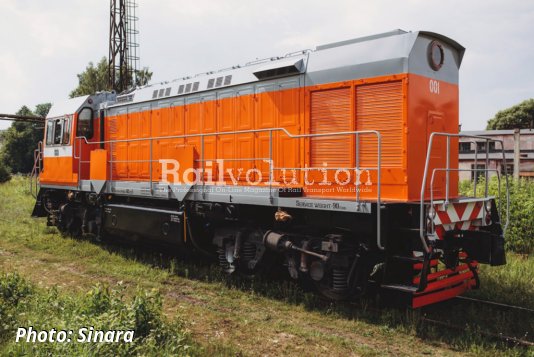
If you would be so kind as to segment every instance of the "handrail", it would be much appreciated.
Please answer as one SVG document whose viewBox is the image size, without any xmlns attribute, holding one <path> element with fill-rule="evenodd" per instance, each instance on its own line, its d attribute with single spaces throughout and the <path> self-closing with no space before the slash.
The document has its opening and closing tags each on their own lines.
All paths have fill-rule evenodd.
<svg viewBox="0 0 534 357">
<path fill-rule="evenodd" d="M 204 137 L 212 136 L 233 135 L 269 132 L 269 197 L 271 204 L 274 200 L 272 193 L 272 185 L 275 169 L 285 169 L 273 166 L 273 132 L 280 132 L 290 138 L 295 139 L 306 139 L 318 137 L 339 136 L 353 135 L 356 136 L 356 165 L 353 169 L 360 170 L 359 163 L 359 143 L 360 135 L 373 135 L 377 137 L 377 166 L 363 169 L 371 171 L 377 171 L 377 232 L 376 242 L 379 249 L 384 250 L 381 240 L 381 135 L 379 131 L 375 130 L 350 131 L 310 134 L 292 134 L 285 128 L 269 128 L 265 129 L 255 129 L 223 132 L 190 134 L 144 138 L 122 139 L 113 140 L 95 141 L 89 142 L 85 136 L 76 136 L 80 143 L 80 156 L 79 165 L 81 171 L 81 144 L 82 139 L 86 144 L 110 144 L 110 182 L 112 182 L 112 170 L 113 166 L 112 153 L 113 144 L 122 143 L 128 143 L 145 141 L 150 140 L 150 158 L 148 161 L 150 164 L 150 191 L 153 196 L 153 180 L 152 173 L 153 153 L 152 144 L 154 140 L 184 139 L 197 137 L 201 137 L 201 157 L 200 162 L 202 162 L 202 192 L 204 197 L 205 192 L 204 187 L 205 183 L 204 176 L 205 172 L 204 143 Z M 356 191 L 356 199 L 359 207 L 360 203 L 359 188 Z M 305 166 L 304 168 L 291 168 L 297 170 L 308 170 Z M 81 172 L 79 170 L 79 177 L 81 177 Z M 259 157 L 253 160 L 259 160 Z"/>
<path fill-rule="evenodd" d="M 487 178 L 488 172 L 495 172 L 498 180 L 498 186 L 499 208 L 499 214 L 502 218 L 502 213 L 503 207 L 502 209 L 501 186 L 501 179 L 500 172 L 496 169 L 455 169 L 451 168 L 450 171 L 461 172 L 484 172 Z M 443 168 L 434 168 L 431 178 L 430 187 L 431 187 L 430 194 L 430 202 L 429 206 L 433 207 L 434 203 L 433 192 L 434 194 L 433 185 L 436 172 L 445 171 L 447 170 Z M 482 209 L 483 215 L 483 219 L 485 219 L 486 211 Z M 490 198 L 487 194 L 487 185 L 486 188 L 485 199 Z M 507 220 L 505 226 L 505 228 L 508 224 L 508 220 L 509 212 L 507 212 Z M 474 191 L 474 198 L 476 198 L 476 194 Z M 475 176 L 475 182 L 477 179 Z"/>
<path fill-rule="evenodd" d="M 37 147 L 33 152 L 34 156 L 34 162 L 30 176 L 30 194 L 35 198 L 37 197 L 39 184 L 39 176 L 42 170 L 42 147 L 43 142 L 39 140 Z M 34 191 L 34 178 L 35 180 L 35 194 Z"/>
<path fill-rule="evenodd" d="M 504 166 L 506 185 L 506 222 L 502 232 L 505 232 L 509 223 L 509 186 L 505 154 L 503 140 L 499 139 L 490 138 L 478 135 L 458 134 L 438 132 L 433 132 L 430 136 L 428 145 L 423 177 L 421 186 L 420 203 L 420 236 L 421 242 L 426 252 L 430 252 L 426 239 L 424 226 L 425 216 L 424 204 L 425 200 L 426 183 L 428 176 L 429 165 L 433 142 L 436 136 L 447 137 L 446 168 L 434 168 L 432 173 L 431 184 L 431 205 L 433 201 L 433 191 L 432 184 L 435 171 L 446 171 L 446 192 L 443 204 L 445 208 L 449 203 L 449 195 L 450 171 L 485 171 L 485 199 L 488 199 L 488 172 L 493 170 L 471 169 L 458 169 L 450 168 L 450 137 L 461 138 L 466 138 L 486 140 L 486 168 L 488 167 L 489 159 L 489 142 L 499 142 L 501 145 L 502 158 Z M 475 144 L 475 162 L 477 159 L 478 149 Z M 500 176 L 499 178 L 499 194 L 500 192 Z M 475 181 L 478 179 L 475 176 Z"/>
</svg>

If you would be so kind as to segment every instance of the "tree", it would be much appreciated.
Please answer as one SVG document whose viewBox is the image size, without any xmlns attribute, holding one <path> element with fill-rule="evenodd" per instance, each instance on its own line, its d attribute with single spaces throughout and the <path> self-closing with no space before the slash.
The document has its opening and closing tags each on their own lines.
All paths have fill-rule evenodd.
<svg viewBox="0 0 534 357">
<path fill-rule="evenodd" d="M 149 71 L 148 67 L 144 67 L 143 69 L 136 71 L 136 86 L 143 86 L 148 84 L 152 77 L 153 73 Z"/>
<path fill-rule="evenodd" d="M 33 167 L 34 161 L 33 153 L 36 148 L 39 141 L 43 139 L 43 124 L 18 121 L 15 121 L 7 130 L 2 133 L 3 139 L 3 144 L 0 155 L 1 163 L 12 172 L 26 173 L 30 173 Z M 35 115 L 42 116 L 46 116 L 51 107 L 51 103 L 44 103 L 36 106 L 34 113 L 25 105 L 15 114 L 20 115 L 26 115 L 31 116 Z"/>
<path fill-rule="evenodd" d="M 77 75 L 79 83 L 77 88 L 70 93 L 70 98 L 86 95 L 90 95 L 100 91 L 110 91 L 111 89 L 108 82 L 108 62 L 105 56 L 97 63 L 96 68 L 92 61 L 91 63 L 90 61 L 84 72 Z"/>
<path fill-rule="evenodd" d="M 2 161 L 0 161 L 0 183 L 3 183 L 8 181 L 11 179 L 11 175 L 9 171 Z"/>
<path fill-rule="evenodd" d="M 35 110 L 34 111 L 35 116 L 46 117 L 51 108 L 52 104 L 50 103 L 43 103 L 37 105 Z"/>
<path fill-rule="evenodd" d="M 108 71 L 108 61 L 106 57 L 103 57 L 97 64 L 96 66 L 90 61 L 84 72 L 77 75 L 79 83 L 77 88 L 70 93 L 70 98 L 86 95 L 90 95 L 100 91 L 111 91 L 112 89 L 109 84 Z M 144 68 L 135 72 L 136 77 L 135 84 L 137 86 L 142 86 L 148 84 L 148 83 L 152 77 L 153 73 L 149 71 L 148 67 L 144 67 Z"/>
<path fill-rule="evenodd" d="M 489 130 L 514 129 L 518 128 L 521 129 L 534 127 L 534 97 L 533 99 L 529 99 L 511 107 L 500 111 L 493 118 L 488 121 L 487 128 Z"/>
</svg>

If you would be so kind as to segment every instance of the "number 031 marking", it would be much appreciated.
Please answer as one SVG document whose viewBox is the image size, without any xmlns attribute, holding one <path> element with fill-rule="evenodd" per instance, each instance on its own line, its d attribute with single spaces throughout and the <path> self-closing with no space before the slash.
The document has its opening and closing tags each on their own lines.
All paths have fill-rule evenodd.
<svg viewBox="0 0 534 357">
<path fill-rule="evenodd" d="M 431 93 L 438 94 L 440 93 L 440 85 L 439 81 L 435 80 L 430 80 L 429 83 L 429 89 Z"/>
</svg>

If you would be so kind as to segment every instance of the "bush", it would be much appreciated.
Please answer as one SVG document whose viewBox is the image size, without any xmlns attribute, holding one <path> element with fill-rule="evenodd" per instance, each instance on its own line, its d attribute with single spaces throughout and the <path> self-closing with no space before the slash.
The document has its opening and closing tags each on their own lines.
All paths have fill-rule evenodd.
<svg viewBox="0 0 534 357">
<path fill-rule="evenodd" d="M 1 160 L 0 161 L 0 183 L 3 183 L 8 181 L 11 179 L 11 175 L 7 167 L 5 166 Z"/>
<path fill-rule="evenodd" d="M 200 350 L 192 349 L 189 335 L 179 321 L 169 321 L 163 317 L 161 295 L 155 291 L 138 290 L 133 298 L 126 298 L 122 284 L 113 289 L 102 285 L 97 285 L 85 295 L 70 295 L 60 294 L 56 288 L 44 290 L 32 287 L 17 275 L 7 274 L 0 276 L 0 355 L 30 355 L 34 356 L 73 355 L 81 356 L 90 355 L 119 356 L 146 355 L 169 355 L 178 356 L 200 354 Z M 34 331 L 55 329 L 60 330 L 73 330 L 72 343 L 15 343 L 16 328 L 33 326 Z M 131 343 L 120 342 L 114 343 L 77 342 L 78 330 L 83 327 L 88 328 L 92 327 L 96 330 L 134 330 L 134 337 Z"/>
<path fill-rule="evenodd" d="M 22 309 L 23 311 L 25 307 L 19 306 L 24 304 L 26 298 L 32 294 L 33 290 L 30 285 L 25 282 L 18 274 L 4 274 L 0 276 L 0 342 L 5 341 L 11 338 L 10 333 L 17 325 L 17 309 Z"/>
<path fill-rule="evenodd" d="M 505 233 L 506 249 L 515 252 L 525 254 L 530 254 L 534 253 L 534 181 L 526 179 L 521 179 L 518 181 L 509 178 L 510 200 L 510 211 L 509 224 Z M 499 194 L 497 177 L 493 177 L 488 184 L 489 190 L 489 194 L 495 196 L 497 205 L 499 205 Z M 460 193 L 469 196 L 473 194 L 473 184 L 467 181 L 460 182 Z M 501 178 L 502 191 L 501 194 L 501 201 L 503 205 L 506 205 L 505 179 Z M 483 179 L 477 185 L 477 195 L 482 196 L 484 192 L 485 183 Z M 505 206 L 503 206 L 503 217 L 500 218 L 503 223 L 506 221 L 505 211 Z"/>
</svg>

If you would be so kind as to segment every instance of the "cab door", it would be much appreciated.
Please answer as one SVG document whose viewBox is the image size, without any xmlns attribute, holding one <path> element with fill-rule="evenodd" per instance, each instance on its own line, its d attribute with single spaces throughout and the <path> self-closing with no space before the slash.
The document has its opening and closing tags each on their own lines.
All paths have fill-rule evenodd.
<svg viewBox="0 0 534 357">
<path fill-rule="evenodd" d="M 79 176 L 80 181 L 89 179 L 90 169 L 89 163 L 90 159 L 90 152 L 100 147 L 94 142 L 97 140 L 98 136 L 96 132 L 98 128 L 95 128 L 95 123 L 96 119 L 92 108 L 87 106 L 82 108 L 75 114 L 76 124 L 76 141 L 74 149 L 75 171 Z"/>
<path fill-rule="evenodd" d="M 78 177 L 73 166 L 73 144 L 72 131 L 74 119 L 74 115 L 63 115 L 65 116 L 50 118 L 46 120 L 45 139 L 43 147 L 43 170 L 40 176 L 40 180 L 42 184 L 66 185 L 73 186 L 77 185 L 78 181 Z"/>
<path fill-rule="evenodd" d="M 442 136 L 434 136 L 429 161 L 429 168 L 426 186 L 425 198 L 430 198 L 431 184 L 434 199 L 443 197 L 445 193 L 446 181 L 446 175 L 445 171 L 436 171 L 434 174 L 434 179 L 432 184 L 432 176 L 434 169 L 446 167 L 446 156 L 447 154 L 446 137 Z M 435 132 L 446 133 L 445 117 L 443 112 L 437 111 L 429 111 L 427 121 L 427 146 L 429 143 L 431 134 Z M 452 139 L 450 144 L 452 147 Z"/>
</svg>

